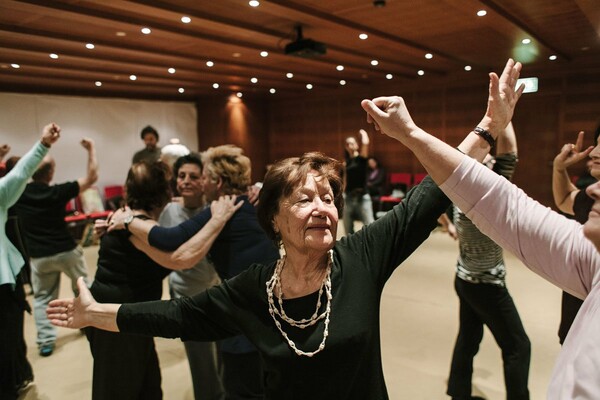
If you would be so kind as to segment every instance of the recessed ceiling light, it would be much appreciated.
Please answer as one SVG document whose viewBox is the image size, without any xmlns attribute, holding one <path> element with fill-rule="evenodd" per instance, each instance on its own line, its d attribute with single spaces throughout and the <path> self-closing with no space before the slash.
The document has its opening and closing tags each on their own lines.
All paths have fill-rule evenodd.
<svg viewBox="0 0 600 400">
<path fill-rule="evenodd" d="M 419 76 L 422 76 L 426 73 L 422 70 L 420 70 L 417 72 Z"/>
<path fill-rule="evenodd" d="M 531 42 L 532 41 L 528 38 L 526 38 L 522 40 L 522 44 L 530 44 Z"/>
<path fill-rule="evenodd" d="M 487 15 L 487 11 L 485 10 L 480 10 L 477 12 L 477 16 L 482 17 L 486 15 Z"/>
<path fill-rule="evenodd" d="M 95 45 L 91 43 L 88 43 L 84 46 L 88 49 L 90 49 L 90 50 L 95 48 Z"/>
<path fill-rule="evenodd" d="M 465 71 L 471 71 L 472 69 L 473 68 L 469 65 L 466 65 L 464 68 Z"/>
<path fill-rule="evenodd" d="M 260 4 L 260 2 L 256 0 L 252 0 L 248 2 L 251 7 L 258 7 Z"/>
<path fill-rule="evenodd" d="M 339 65 L 335 68 L 339 71 L 343 71 L 344 70 L 344 66 L 343 65 Z"/>
<path fill-rule="evenodd" d="M 151 33 L 151 29 L 146 27 L 145 27 L 141 29 L 141 32 L 146 35 L 150 34 Z"/>
<path fill-rule="evenodd" d="M 215 89 L 218 89 L 219 88 L 219 84 L 217 83 L 213 83 L 212 87 Z"/>
<path fill-rule="evenodd" d="M 117 32 L 116 31 L 116 36 L 122 37 L 126 36 L 126 33 L 121 31 Z"/>
<path fill-rule="evenodd" d="M 100 87 L 102 86 L 102 82 L 100 81 L 96 81 L 95 84 L 95 86 Z"/>
<path fill-rule="evenodd" d="M 207 67 L 212 67 L 214 66 L 214 62 L 212 61 L 207 61 L 206 63 Z"/>
<path fill-rule="evenodd" d="M 359 34 L 359 39 L 364 40 L 365 40 L 369 37 L 368 36 L 366 33 L 363 33 Z"/>
<path fill-rule="evenodd" d="M 15 69 L 19 69 L 20 67 L 20 65 L 15 63 L 13 63 L 12 62 L 11 67 Z"/>
<path fill-rule="evenodd" d="M 310 84 L 306 84 L 306 88 L 309 90 L 313 89 L 313 85 L 309 83 Z"/>
<path fill-rule="evenodd" d="M 243 97 L 243 93 L 241 92 L 237 92 L 236 95 L 238 98 L 242 98 Z"/>
<path fill-rule="evenodd" d="M 379 64 L 378 60 L 373 60 L 370 62 L 372 66 L 377 66 Z"/>
<path fill-rule="evenodd" d="M 173 74 L 177 71 L 176 70 L 175 68 L 169 68 L 168 71 L 168 73 Z"/>
<path fill-rule="evenodd" d="M 272 94 L 275 94 L 276 93 L 276 89 L 274 88 L 272 88 L 268 91 Z"/>
<path fill-rule="evenodd" d="M 129 79 L 133 81 L 137 80 L 137 76 L 135 75 L 130 75 Z"/>
<path fill-rule="evenodd" d="M 345 80 L 341 80 L 340 79 L 339 84 L 343 86 L 346 85 L 346 81 Z"/>
<path fill-rule="evenodd" d="M 391 74 L 387 74 L 386 77 L 386 79 L 390 80 L 393 79 L 393 75 Z"/>
<path fill-rule="evenodd" d="M 53 59 L 57 59 L 60 57 L 56 54 L 54 53 L 52 53 L 48 56 Z"/>
<path fill-rule="evenodd" d="M 266 51 L 261 51 L 260 55 L 262 56 L 260 57 L 268 57 L 269 53 Z"/>
<path fill-rule="evenodd" d="M 231 55 L 235 58 L 237 58 L 241 57 L 241 53 L 237 52 L 236 52 Z"/>
<path fill-rule="evenodd" d="M 258 79 L 255 77 L 253 77 L 250 79 L 251 83 L 255 83 L 254 84 L 258 82 Z"/>
<path fill-rule="evenodd" d="M 428 54 L 425 54 L 425 58 L 428 59 L 432 59 L 433 57 L 434 56 L 430 53 L 426 53 Z"/>
<path fill-rule="evenodd" d="M 549 55 L 549 60 L 553 61 L 557 59 L 557 56 L 555 55 L 551 55 L 550 57 Z"/>
<path fill-rule="evenodd" d="M 181 18 L 181 22 L 187 24 L 191 22 L 191 18 L 187 16 L 182 16 Z"/>
<path fill-rule="evenodd" d="M 183 88 L 179 88 L 178 91 L 180 93 L 184 93 L 185 91 L 185 89 Z"/>
<path fill-rule="evenodd" d="M 293 73 L 288 73 L 287 72 L 286 77 L 289 79 L 293 78 L 294 74 L 293 76 Z"/>
</svg>

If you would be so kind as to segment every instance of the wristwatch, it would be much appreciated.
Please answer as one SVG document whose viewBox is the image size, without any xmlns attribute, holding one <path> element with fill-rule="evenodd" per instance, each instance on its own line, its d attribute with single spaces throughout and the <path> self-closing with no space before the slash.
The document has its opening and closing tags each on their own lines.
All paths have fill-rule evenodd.
<svg viewBox="0 0 600 400">
<path fill-rule="evenodd" d="M 129 225 L 133 220 L 136 217 L 132 214 L 131 214 L 124 218 L 123 222 L 125 230 L 129 232 Z"/>
</svg>

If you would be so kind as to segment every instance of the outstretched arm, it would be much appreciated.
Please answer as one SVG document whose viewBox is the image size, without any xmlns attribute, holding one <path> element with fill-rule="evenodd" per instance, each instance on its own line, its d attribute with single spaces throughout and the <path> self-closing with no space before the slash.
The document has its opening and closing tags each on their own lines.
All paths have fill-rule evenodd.
<svg viewBox="0 0 600 400">
<path fill-rule="evenodd" d="M 67 299 L 57 299 L 50 302 L 46 311 L 48 318 L 53 325 L 63 327 L 74 329 L 79 329 L 90 326 L 109 331 L 116 332 L 120 332 L 117 323 L 117 314 L 121 304 L 107 304 L 97 303 L 90 292 L 83 278 L 81 276 L 77 281 L 79 293 L 78 297 Z"/>
<path fill-rule="evenodd" d="M 555 158 L 553 163 L 552 187 L 554 202 L 558 209 L 565 213 L 573 215 L 574 213 L 573 206 L 575 198 L 580 191 L 571 181 L 568 174 L 568 167 L 587 158 L 593 149 L 593 145 L 583 150 L 584 133 L 582 130 L 578 135 L 577 140 L 575 144 L 565 144 Z"/>
<path fill-rule="evenodd" d="M 82 177 L 77 180 L 79 187 L 80 193 L 86 190 L 92 186 L 96 182 L 98 178 L 98 166 L 94 142 L 90 138 L 85 138 L 80 141 L 82 146 L 88 153 L 88 159 L 86 176 Z"/>
</svg>

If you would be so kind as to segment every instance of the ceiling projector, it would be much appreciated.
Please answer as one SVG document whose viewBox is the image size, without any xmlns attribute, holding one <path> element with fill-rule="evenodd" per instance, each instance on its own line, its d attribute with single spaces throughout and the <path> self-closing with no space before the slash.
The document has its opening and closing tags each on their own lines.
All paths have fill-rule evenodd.
<svg viewBox="0 0 600 400">
<path fill-rule="evenodd" d="M 318 42 L 311 39 L 304 39 L 302 33 L 302 29 L 301 25 L 296 27 L 297 36 L 296 40 L 286 45 L 284 51 L 286 55 L 291 55 L 299 57 L 307 58 L 311 58 L 319 56 L 326 54 L 326 44 Z"/>
</svg>

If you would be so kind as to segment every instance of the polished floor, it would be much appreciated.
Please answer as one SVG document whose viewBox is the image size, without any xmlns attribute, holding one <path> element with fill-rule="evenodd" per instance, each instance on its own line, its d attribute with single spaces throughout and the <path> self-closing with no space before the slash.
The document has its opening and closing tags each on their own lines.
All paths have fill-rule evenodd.
<svg viewBox="0 0 600 400">
<path fill-rule="evenodd" d="M 392 275 L 383 294 L 381 310 L 382 351 L 387 387 L 391 399 L 429 400 L 448 399 L 445 392 L 450 359 L 457 330 L 458 302 L 453 288 L 454 266 L 457 253 L 457 244 L 443 232 L 437 231 Z M 529 384 L 531 399 L 544 399 L 554 361 L 560 348 L 556 333 L 559 321 L 560 291 L 529 271 L 511 255 L 507 255 L 509 289 L 515 301 L 532 344 L 532 355 Z M 86 339 L 77 331 L 60 329 L 56 352 L 48 358 L 39 357 L 35 344 L 35 327 L 31 316 L 26 316 L 25 333 L 29 348 L 29 358 L 34 368 L 35 382 L 21 395 L 20 400 L 77 400 L 90 398 L 92 360 Z M 164 398 L 168 400 L 193 400 L 191 381 L 183 346 L 179 340 L 156 339 L 162 371 Z M 479 353 L 476 358 L 472 393 L 491 400 L 505 399 L 501 354 L 490 333 L 487 329 Z M 84 249 L 92 277 L 94 273 L 98 247 L 91 246 Z M 68 279 L 64 277 L 61 296 L 69 296 Z"/>
</svg>

